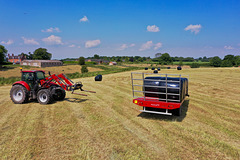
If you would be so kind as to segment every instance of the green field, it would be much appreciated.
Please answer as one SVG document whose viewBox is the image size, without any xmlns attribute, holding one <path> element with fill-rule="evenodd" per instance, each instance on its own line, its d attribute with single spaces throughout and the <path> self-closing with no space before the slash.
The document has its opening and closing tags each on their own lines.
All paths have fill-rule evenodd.
<svg viewBox="0 0 240 160">
<path fill-rule="evenodd" d="M 140 107 L 132 103 L 132 99 L 130 72 L 125 72 L 103 75 L 103 82 L 94 82 L 94 78 L 90 77 L 79 79 L 74 79 L 74 81 L 82 80 L 85 90 L 93 90 L 97 92 L 86 97 L 75 95 L 68 93 L 64 101 L 58 102 L 48 105 L 41 105 L 35 102 L 18 105 L 12 103 L 9 96 L 10 85 L 0 86 L 0 155 L 1 159 L 165 159 L 240 159 L 240 82 L 240 68 L 200 68 L 196 69 L 186 69 L 179 71 L 172 69 L 168 70 L 162 69 L 161 73 L 176 73 L 189 75 L 189 91 L 190 97 L 186 99 L 183 105 L 183 115 L 179 117 L 140 113 Z"/>
</svg>

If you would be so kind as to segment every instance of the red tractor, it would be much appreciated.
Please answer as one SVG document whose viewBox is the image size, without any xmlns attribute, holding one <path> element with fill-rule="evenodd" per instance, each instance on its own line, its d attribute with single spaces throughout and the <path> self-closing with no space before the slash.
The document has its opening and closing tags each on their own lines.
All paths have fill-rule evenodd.
<svg viewBox="0 0 240 160">
<path fill-rule="evenodd" d="M 52 102 L 54 100 L 64 100 L 66 93 L 65 91 L 71 91 L 73 95 L 74 94 L 82 95 L 83 96 L 88 96 L 84 94 L 74 93 L 74 91 L 79 89 L 79 90 L 88 92 L 95 93 L 94 91 L 87 91 L 82 89 L 83 86 L 81 82 L 79 82 L 75 83 L 71 80 L 64 74 L 63 73 L 58 75 L 55 74 L 51 75 L 49 71 L 49 76 L 45 78 L 45 71 L 40 70 L 26 71 L 22 71 L 22 68 L 21 70 L 22 76 L 20 81 L 13 83 L 10 93 L 11 100 L 16 104 L 21 104 L 26 102 L 30 99 L 37 99 L 40 104 L 48 104 Z M 100 81 L 99 76 L 101 79 L 101 75 L 99 75 L 95 78 L 96 81 Z"/>
</svg>

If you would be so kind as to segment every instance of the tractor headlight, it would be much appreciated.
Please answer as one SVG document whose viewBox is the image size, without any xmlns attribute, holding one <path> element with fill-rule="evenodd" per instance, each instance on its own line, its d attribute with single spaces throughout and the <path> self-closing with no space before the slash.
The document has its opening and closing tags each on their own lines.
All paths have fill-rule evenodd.
<svg viewBox="0 0 240 160">
<path fill-rule="evenodd" d="M 136 100 L 134 100 L 134 103 L 137 104 L 139 102 Z"/>
</svg>

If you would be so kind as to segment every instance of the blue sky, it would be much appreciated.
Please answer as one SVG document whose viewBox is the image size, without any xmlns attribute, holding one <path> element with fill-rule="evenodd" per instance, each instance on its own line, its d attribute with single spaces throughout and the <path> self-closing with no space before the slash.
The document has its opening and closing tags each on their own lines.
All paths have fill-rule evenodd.
<svg viewBox="0 0 240 160">
<path fill-rule="evenodd" d="M 227 54 L 240 55 L 240 0 L 234 0 L 149 0 L 83 0 L 76 1 L 70 0 L 66 1 L 54 0 L 49 1 L 45 0 L 0 0 L 0 44 L 5 46 L 9 52 L 15 54 L 31 52 L 40 47 L 47 48 L 49 52 L 53 54 L 53 58 L 59 59 L 68 57 L 93 56 L 95 53 L 103 56 L 135 56 L 137 55 L 154 57 L 155 53 L 163 53 L 167 52 L 172 56 L 190 56 L 196 58 L 202 56 L 219 56 L 222 58 Z"/>
</svg>

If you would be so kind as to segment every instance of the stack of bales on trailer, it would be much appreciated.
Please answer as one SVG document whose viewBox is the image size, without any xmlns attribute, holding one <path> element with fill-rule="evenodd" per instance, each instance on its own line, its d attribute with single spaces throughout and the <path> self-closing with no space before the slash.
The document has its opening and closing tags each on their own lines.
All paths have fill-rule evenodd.
<svg viewBox="0 0 240 160">
<path fill-rule="evenodd" d="M 145 96 L 146 97 L 152 97 L 159 98 L 160 101 L 173 102 L 182 102 L 183 99 L 184 101 L 185 96 L 188 95 L 188 80 L 187 78 L 175 77 L 146 77 L 144 80 L 144 84 L 143 91 L 146 91 Z"/>
</svg>

